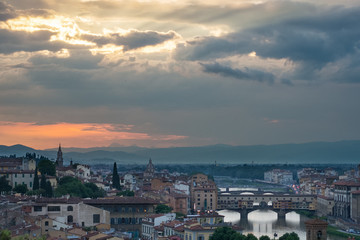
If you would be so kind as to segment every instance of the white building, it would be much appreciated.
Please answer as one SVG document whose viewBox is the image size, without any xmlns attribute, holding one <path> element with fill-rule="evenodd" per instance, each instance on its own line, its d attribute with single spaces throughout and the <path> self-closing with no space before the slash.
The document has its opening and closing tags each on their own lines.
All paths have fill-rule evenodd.
<svg viewBox="0 0 360 240">
<path fill-rule="evenodd" d="M 83 179 L 89 180 L 91 177 L 90 172 L 91 172 L 90 170 L 90 166 L 86 165 L 79 164 L 78 166 L 77 164 L 76 171 L 76 177 Z"/>
<path fill-rule="evenodd" d="M 175 219 L 176 215 L 175 213 L 168 213 L 166 214 L 157 214 L 151 215 L 144 219 L 143 218 L 142 225 L 142 239 L 151 240 L 152 240 L 156 239 L 154 227 L 158 226 L 163 223 L 171 221 Z"/>
<path fill-rule="evenodd" d="M 270 171 L 264 173 L 264 180 L 270 182 L 275 183 L 282 184 L 286 185 L 291 184 L 294 182 L 293 177 L 293 175 L 291 171 L 280 169 L 274 169 Z"/>
</svg>

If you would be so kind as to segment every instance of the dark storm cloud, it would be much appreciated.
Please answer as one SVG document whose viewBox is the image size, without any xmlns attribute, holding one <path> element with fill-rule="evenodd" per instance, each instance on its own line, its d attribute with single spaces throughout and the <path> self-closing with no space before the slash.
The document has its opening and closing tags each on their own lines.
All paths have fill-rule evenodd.
<svg viewBox="0 0 360 240">
<path fill-rule="evenodd" d="M 227 77 L 231 77 L 236 79 L 245 80 L 253 80 L 261 82 L 273 83 L 274 81 L 274 76 L 273 74 L 254 69 L 249 69 L 247 68 L 243 70 L 222 65 L 216 62 L 209 64 L 205 63 L 201 63 L 199 64 L 203 67 L 203 71 L 209 73 L 217 74 L 221 76 Z"/>
<path fill-rule="evenodd" d="M 44 30 L 37 31 L 33 32 L 19 31 L 12 31 L 4 29 L 0 29 L 0 53 L 6 54 L 10 54 L 15 52 L 22 51 L 32 52 L 44 50 L 53 51 L 58 51 L 64 48 L 71 49 L 81 49 L 86 47 L 79 45 L 73 45 L 60 41 L 50 41 L 51 36 L 56 35 L 56 33 L 50 31 Z"/>
<path fill-rule="evenodd" d="M 263 58 L 286 59 L 299 63 L 302 67 L 299 70 L 298 74 L 304 74 L 304 76 L 310 76 L 315 71 L 321 69 L 325 66 L 359 50 L 360 48 L 360 29 L 358 25 L 360 21 L 360 8 L 345 8 L 338 7 L 320 12 L 316 15 L 283 20 L 277 23 L 268 24 L 263 26 L 232 33 L 222 37 L 206 37 L 193 40 L 195 41 L 188 42 L 187 46 L 179 46 L 174 58 L 181 60 L 202 60 L 217 59 L 233 55 L 246 54 L 255 51 L 258 56 Z"/>
<path fill-rule="evenodd" d="M 113 33 L 106 36 L 82 35 L 82 39 L 96 43 L 99 47 L 107 44 L 113 44 L 123 46 L 125 51 L 139 48 L 149 46 L 153 46 L 175 38 L 177 33 L 169 31 L 171 32 L 164 33 L 153 31 L 139 31 L 133 30 L 126 35 L 122 35 L 118 33 Z"/>
<path fill-rule="evenodd" d="M 13 7 L 5 2 L 0 2 L 0 21 L 5 21 L 9 19 L 15 18 L 17 16 Z"/>
<path fill-rule="evenodd" d="M 0 29 L 0 53 L 9 54 L 19 51 L 28 51 L 30 52 L 42 50 L 57 51 L 64 47 L 66 45 L 57 41 L 49 42 L 51 36 L 55 34 L 55 33 L 48 31 L 24 32 L 26 31 L 11 31 L 4 29 Z"/>
<path fill-rule="evenodd" d="M 89 50 L 83 50 L 70 50 L 70 56 L 66 58 L 52 57 L 45 56 L 41 55 L 36 55 L 32 57 L 27 61 L 31 62 L 35 66 L 40 66 L 49 65 L 56 66 L 60 68 L 79 69 L 90 70 L 99 68 L 98 63 L 103 59 L 104 55 L 92 55 Z"/>
</svg>

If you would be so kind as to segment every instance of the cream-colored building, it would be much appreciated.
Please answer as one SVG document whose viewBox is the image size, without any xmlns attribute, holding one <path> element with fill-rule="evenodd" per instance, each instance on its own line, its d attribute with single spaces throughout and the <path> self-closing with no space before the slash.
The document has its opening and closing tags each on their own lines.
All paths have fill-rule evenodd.
<svg viewBox="0 0 360 240">
<path fill-rule="evenodd" d="M 70 224 L 74 223 L 80 226 L 85 227 L 94 226 L 100 223 L 110 224 L 110 212 L 93 206 L 88 205 L 83 203 L 81 199 L 73 198 L 39 198 L 32 206 L 32 210 L 30 215 L 35 216 L 47 216 L 58 221 L 63 223 Z"/>
<path fill-rule="evenodd" d="M 191 204 L 191 208 L 195 211 L 216 210 L 217 208 L 217 187 L 214 181 L 210 180 L 205 174 L 196 174 L 192 176 L 191 175 L 190 182 Z"/>
<path fill-rule="evenodd" d="M 12 187 L 16 187 L 17 185 L 26 184 L 28 189 L 32 189 L 33 185 L 34 175 L 34 170 L 20 170 L 11 169 L 7 170 L 0 170 L 0 177 L 4 175 L 9 182 L 9 183 Z"/>
</svg>

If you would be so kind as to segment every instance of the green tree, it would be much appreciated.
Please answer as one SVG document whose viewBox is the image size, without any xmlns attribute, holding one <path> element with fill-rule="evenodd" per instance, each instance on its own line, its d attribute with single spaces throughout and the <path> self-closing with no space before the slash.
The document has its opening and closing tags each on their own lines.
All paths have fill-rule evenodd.
<svg viewBox="0 0 360 240">
<path fill-rule="evenodd" d="M 266 235 L 262 235 L 259 239 L 260 240 L 271 240 L 270 237 Z"/>
<path fill-rule="evenodd" d="M 246 240 L 246 237 L 243 235 L 237 232 L 231 228 L 229 227 L 218 227 L 210 237 L 209 239 L 212 240 Z"/>
<path fill-rule="evenodd" d="M 48 181 L 46 182 L 45 191 L 45 196 L 48 197 L 52 197 L 53 195 L 53 191 L 50 181 Z"/>
<path fill-rule="evenodd" d="M 75 178 L 67 176 L 59 180 L 59 184 L 55 191 L 54 195 L 57 197 L 64 195 L 69 194 L 72 196 L 80 197 L 85 198 L 94 198 L 101 197 L 105 196 L 105 192 L 101 189 L 98 188 L 95 184 L 91 183 L 82 184 L 81 181 Z"/>
<path fill-rule="evenodd" d="M 172 211 L 173 209 L 170 207 L 164 204 L 160 204 L 156 206 L 155 211 L 157 213 L 168 213 Z"/>
<path fill-rule="evenodd" d="M 90 189 L 89 194 L 91 198 L 94 198 L 103 197 L 105 194 L 104 190 L 98 187 L 97 186 L 96 184 L 92 183 L 85 183 L 84 186 L 89 189 Z"/>
<path fill-rule="evenodd" d="M 33 190 L 38 190 L 40 186 L 39 183 L 38 171 L 38 167 L 36 167 L 34 175 L 33 186 Z"/>
<path fill-rule="evenodd" d="M 0 240 L 10 240 L 11 238 L 11 232 L 9 230 L 3 229 L 5 230 L 1 230 L 0 235 Z"/>
<path fill-rule="evenodd" d="M 279 240 L 298 240 L 300 239 L 298 235 L 294 232 L 290 232 L 292 233 L 286 233 L 279 238 Z"/>
<path fill-rule="evenodd" d="M 258 240 L 256 236 L 250 233 L 247 234 L 245 239 L 248 240 Z"/>
<path fill-rule="evenodd" d="M 1 178 L 0 176 L 0 192 L 7 192 L 11 191 L 12 187 L 9 184 L 7 178 L 6 180 L 6 176 L 2 176 Z"/>
<path fill-rule="evenodd" d="M 120 179 L 118 173 L 116 162 L 114 162 L 113 171 L 112 180 L 112 184 L 113 188 L 115 188 L 119 190 L 121 189 L 120 183 Z"/>
<path fill-rule="evenodd" d="M 116 194 L 118 196 L 130 196 L 131 197 L 135 195 L 134 191 L 126 190 L 124 191 L 122 191 Z"/>
<path fill-rule="evenodd" d="M 46 178 L 44 174 L 42 174 L 41 177 L 40 188 L 45 190 L 46 188 Z"/>
<path fill-rule="evenodd" d="M 25 184 L 20 184 L 16 186 L 13 188 L 13 192 L 14 191 L 18 193 L 25 194 L 28 190 L 27 185 Z"/>
<path fill-rule="evenodd" d="M 43 174 L 49 175 L 51 176 L 55 176 L 56 174 L 56 168 L 55 163 L 50 160 L 46 159 L 43 159 L 39 162 L 38 167 L 38 168 L 42 175 Z"/>
</svg>

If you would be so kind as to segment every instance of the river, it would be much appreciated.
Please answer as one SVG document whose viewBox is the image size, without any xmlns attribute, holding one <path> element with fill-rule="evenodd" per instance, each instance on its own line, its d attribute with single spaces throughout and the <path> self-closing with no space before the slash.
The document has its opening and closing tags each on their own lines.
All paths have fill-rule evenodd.
<svg viewBox="0 0 360 240">
<path fill-rule="evenodd" d="M 277 239 L 281 236 L 287 232 L 294 232 L 298 234 L 301 240 L 306 240 L 305 221 L 309 219 L 294 212 L 287 213 L 285 219 L 278 219 L 276 212 L 269 210 L 256 210 L 248 214 L 248 218 L 241 220 L 239 212 L 228 210 L 222 210 L 218 212 L 225 217 L 224 221 L 229 222 L 240 225 L 244 229 L 243 234 L 253 233 L 258 238 L 263 235 L 268 235 L 272 239 L 274 239 L 274 234 L 277 233 Z M 344 239 L 333 236 L 328 236 L 327 239 L 330 240 L 342 240 Z"/>
</svg>

